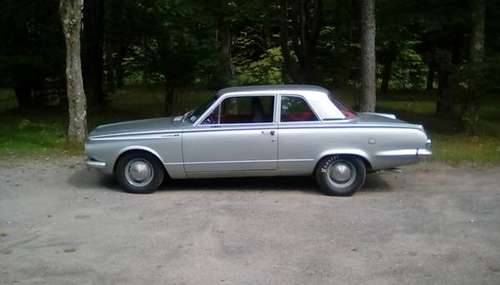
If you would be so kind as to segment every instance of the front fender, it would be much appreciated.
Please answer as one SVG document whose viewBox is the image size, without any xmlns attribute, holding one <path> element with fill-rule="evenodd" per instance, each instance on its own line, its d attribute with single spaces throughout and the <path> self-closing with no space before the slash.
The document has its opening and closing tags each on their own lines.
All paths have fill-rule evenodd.
<svg viewBox="0 0 500 285">
<path fill-rule="evenodd" d="M 128 151 L 136 150 L 145 151 L 150 153 L 157 157 L 162 164 L 165 164 L 164 160 L 162 158 L 159 154 L 158 152 L 151 148 L 145 146 L 137 145 L 130 145 L 120 150 L 117 156 L 117 157 L 113 163 L 113 170 L 116 163 L 116 162 L 121 155 Z"/>
</svg>

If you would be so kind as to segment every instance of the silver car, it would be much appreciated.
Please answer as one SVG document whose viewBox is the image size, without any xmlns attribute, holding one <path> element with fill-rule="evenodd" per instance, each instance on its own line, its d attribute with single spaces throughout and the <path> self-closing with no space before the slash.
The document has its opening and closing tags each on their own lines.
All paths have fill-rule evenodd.
<svg viewBox="0 0 500 285">
<path fill-rule="evenodd" d="M 113 174 L 125 191 L 136 193 L 149 193 L 155 191 L 165 178 L 174 179 L 224 177 L 275 176 L 314 176 L 322 190 L 329 195 L 351 195 L 364 184 L 366 173 L 415 163 L 431 154 L 431 142 L 421 125 L 407 123 L 390 114 L 368 113 L 355 113 L 346 107 L 325 88 L 307 85 L 277 85 L 237 87 L 223 89 L 198 108 L 181 116 L 133 121 L 102 125 L 90 133 L 85 145 L 88 166 L 99 169 L 106 174 Z"/>
</svg>

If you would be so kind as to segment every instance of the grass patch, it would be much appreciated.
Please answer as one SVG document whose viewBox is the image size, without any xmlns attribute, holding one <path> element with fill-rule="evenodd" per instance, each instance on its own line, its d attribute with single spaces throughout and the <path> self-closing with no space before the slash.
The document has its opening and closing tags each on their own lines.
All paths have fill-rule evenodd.
<svg viewBox="0 0 500 285">
<path fill-rule="evenodd" d="M 13 109 L 17 107 L 14 90 L 12 89 L 6 89 L 0 88 L 0 113 Z"/>
<path fill-rule="evenodd" d="M 439 118 L 434 116 L 435 108 L 434 98 L 424 95 L 421 96 L 404 94 L 400 96 L 396 95 L 391 98 L 383 98 L 377 101 L 377 111 L 393 113 L 397 115 L 397 117 L 410 122 L 422 124 L 430 136 L 433 142 L 433 153 L 432 160 L 446 162 L 452 164 L 469 163 L 477 165 L 492 165 L 500 163 L 500 115 L 498 111 L 500 108 L 500 102 L 492 100 L 485 100 L 481 109 L 481 122 L 476 136 L 468 136 L 464 134 L 460 125 L 455 121 L 449 119 Z"/>
<path fill-rule="evenodd" d="M 433 160 L 440 161 L 444 161 L 453 164 L 458 164 L 466 162 L 479 165 L 491 165 L 500 163 L 500 139 L 496 137 L 476 136 L 472 137 L 461 134 L 455 135 L 449 135 L 431 134 L 433 141 Z"/>
<path fill-rule="evenodd" d="M 29 115 L 16 115 L 2 116 L 2 122 L 7 122 L 0 125 L 0 157 L 11 157 L 36 156 L 57 155 L 76 154 L 81 153 L 83 147 L 79 146 L 69 145 L 66 141 L 66 129 L 62 120 L 55 117 L 49 117 L 37 118 L 37 116 Z"/>
<path fill-rule="evenodd" d="M 379 98 L 377 104 L 377 112 L 395 113 L 397 117 L 410 122 L 422 124 L 429 133 L 433 141 L 433 160 L 442 161 L 453 164 L 468 163 L 476 165 L 491 165 L 500 164 L 500 100 L 490 98 L 483 105 L 481 111 L 482 120 L 478 135 L 473 137 L 467 136 L 462 133 L 461 128 L 456 122 L 434 117 L 434 98 L 425 95 L 413 94 L 397 94 L 387 98 Z M 13 92 L 0 89 L 0 157 L 80 154 L 83 147 L 66 144 L 67 110 L 50 108 L 25 112 L 19 112 L 15 110 L 15 98 Z M 128 87 L 119 90 L 110 96 L 107 106 L 89 108 L 89 130 L 100 124 L 136 119 L 157 117 L 164 116 L 164 90 L 160 87 Z M 179 114 L 191 109 L 210 96 L 214 96 L 215 91 L 199 90 L 188 90 L 178 90 L 177 110 Z M 351 93 L 341 93 L 342 99 L 348 103 L 353 102 Z"/>
</svg>

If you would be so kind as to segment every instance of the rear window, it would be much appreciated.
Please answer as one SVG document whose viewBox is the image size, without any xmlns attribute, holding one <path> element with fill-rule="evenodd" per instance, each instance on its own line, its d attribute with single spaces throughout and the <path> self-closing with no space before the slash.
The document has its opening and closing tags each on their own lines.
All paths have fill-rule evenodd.
<svg viewBox="0 0 500 285">
<path fill-rule="evenodd" d="M 302 98 L 298 97 L 288 96 L 282 96 L 281 103 L 281 122 L 288 122 L 311 121 L 316 121 L 318 120 L 313 112 Z"/>
<path fill-rule="evenodd" d="M 347 119 L 356 117 L 356 112 L 352 110 L 352 109 L 345 105 L 332 95 L 330 93 L 328 96 L 331 101 Z"/>
</svg>

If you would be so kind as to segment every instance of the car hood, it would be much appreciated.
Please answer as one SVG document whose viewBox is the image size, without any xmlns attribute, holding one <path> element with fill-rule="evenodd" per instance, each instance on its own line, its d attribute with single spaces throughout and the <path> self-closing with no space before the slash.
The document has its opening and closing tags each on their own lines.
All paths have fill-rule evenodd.
<svg viewBox="0 0 500 285">
<path fill-rule="evenodd" d="M 146 133 L 152 133 L 174 131 L 182 128 L 184 124 L 181 120 L 181 117 L 165 117 L 161 118 L 128 121 L 102 125 L 100 125 L 89 134 L 89 138 L 104 137 L 119 135 L 137 134 Z"/>
</svg>

